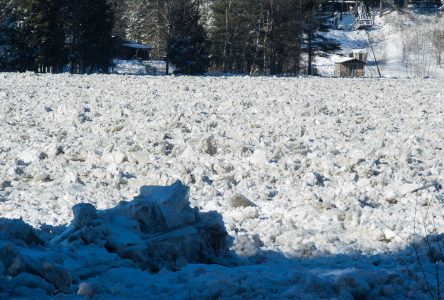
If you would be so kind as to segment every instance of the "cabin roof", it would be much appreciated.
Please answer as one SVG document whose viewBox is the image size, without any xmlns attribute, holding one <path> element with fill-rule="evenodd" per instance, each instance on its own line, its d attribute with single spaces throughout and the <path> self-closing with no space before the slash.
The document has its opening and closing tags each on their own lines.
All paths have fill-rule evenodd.
<svg viewBox="0 0 444 300">
<path fill-rule="evenodd" d="M 153 47 L 149 45 L 145 45 L 132 42 L 126 42 L 128 43 L 124 43 L 122 46 L 130 48 L 138 49 L 151 50 L 153 49 Z"/>
<path fill-rule="evenodd" d="M 359 64 L 366 65 L 366 63 L 356 58 L 352 58 L 348 57 L 349 58 L 345 58 L 336 62 L 336 64 L 345 64 L 343 65 L 352 64 Z"/>
</svg>

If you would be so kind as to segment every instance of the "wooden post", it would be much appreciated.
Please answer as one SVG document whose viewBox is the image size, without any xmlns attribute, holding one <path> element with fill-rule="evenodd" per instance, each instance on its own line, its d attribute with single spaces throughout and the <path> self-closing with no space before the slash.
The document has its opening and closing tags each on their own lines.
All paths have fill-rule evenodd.
<svg viewBox="0 0 444 300">
<path fill-rule="evenodd" d="M 165 75 L 169 75 L 169 66 L 168 57 L 166 56 L 165 55 L 164 60 L 166 64 L 166 68 Z"/>
</svg>

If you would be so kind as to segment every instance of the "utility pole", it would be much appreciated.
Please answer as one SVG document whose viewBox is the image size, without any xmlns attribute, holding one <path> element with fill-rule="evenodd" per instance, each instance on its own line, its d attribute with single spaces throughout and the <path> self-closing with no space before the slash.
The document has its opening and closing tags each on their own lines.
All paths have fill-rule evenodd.
<svg viewBox="0 0 444 300">
<path fill-rule="evenodd" d="M 383 14 L 383 0 L 380 0 L 379 9 L 379 17 L 382 18 Z"/>
<path fill-rule="evenodd" d="M 379 77 L 380 78 L 382 77 L 379 67 L 375 54 L 373 46 L 369 35 L 368 31 L 366 31 L 367 37 L 372 51 L 375 62 L 377 69 Z"/>
</svg>

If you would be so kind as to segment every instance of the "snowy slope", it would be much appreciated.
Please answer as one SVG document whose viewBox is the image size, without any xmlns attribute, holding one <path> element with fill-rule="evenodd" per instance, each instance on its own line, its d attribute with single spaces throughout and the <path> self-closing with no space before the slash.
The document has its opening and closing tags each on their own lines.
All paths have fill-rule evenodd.
<svg viewBox="0 0 444 300">
<path fill-rule="evenodd" d="M 189 264 L 174 272 L 167 268 L 153 275 L 132 265 L 109 266 L 111 258 L 104 259 L 106 271 L 90 274 L 83 279 L 98 299 L 123 298 L 197 299 L 206 297 L 232 299 L 237 295 L 242 298 L 348 298 L 366 295 L 370 298 L 425 299 L 428 290 L 411 242 L 414 241 L 431 289 L 436 293 L 435 266 L 442 273 L 440 253 L 422 243 L 420 237 L 443 233 L 444 219 L 442 213 L 444 175 L 443 160 L 444 154 L 443 93 L 441 81 L 436 79 L 359 79 L 353 80 L 302 78 L 196 77 L 139 77 L 108 75 L 74 76 L 66 75 L 0 74 L 0 217 L 21 219 L 37 228 L 42 225 L 67 225 L 73 217 L 71 207 L 80 202 L 91 203 L 99 209 L 113 208 L 122 200 L 134 199 L 142 185 L 169 185 L 179 179 L 190 187 L 190 203 L 204 212 L 213 210 L 221 214 L 232 244 L 234 266 Z M 58 263 L 69 269 L 81 264 L 84 255 L 80 252 L 75 255 L 79 261 L 65 259 Z M 77 293 L 81 286 L 74 282 L 65 293 Z M 15 278 L 0 277 L 10 283 Z"/>
<path fill-rule="evenodd" d="M 332 54 L 327 57 L 317 57 L 315 64 L 321 76 L 334 76 L 334 64 L 349 54 L 353 50 L 362 49 L 368 53 L 368 64 L 365 70 L 367 77 L 379 77 L 376 60 L 382 77 L 391 78 L 420 78 L 426 76 L 440 78 L 444 78 L 444 64 L 437 64 L 438 51 L 433 42 L 434 38 L 433 34 L 434 30 L 442 30 L 444 23 L 443 18 L 438 18 L 435 13 L 421 14 L 417 12 L 409 11 L 404 14 L 393 11 L 385 10 L 383 17 L 379 17 L 378 12 L 374 10 L 374 26 L 368 30 L 352 30 L 350 25 L 354 19 L 354 14 L 345 14 L 342 23 L 344 30 L 331 30 L 326 33 L 321 33 L 324 37 L 335 40 L 341 45 L 341 49 L 338 53 Z M 440 53 L 444 52 L 442 48 Z"/>
</svg>

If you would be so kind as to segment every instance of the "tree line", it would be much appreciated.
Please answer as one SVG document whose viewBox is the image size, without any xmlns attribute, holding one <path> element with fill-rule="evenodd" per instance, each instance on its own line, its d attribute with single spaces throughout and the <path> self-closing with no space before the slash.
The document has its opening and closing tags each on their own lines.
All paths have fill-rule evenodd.
<svg viewBox="0 0 444 300">
<path fill-rule="evenodd" d="M 113 13 L 105 0 L 0 0 L 0 69 L 9 71 L 61 72 L 65 69 L 76 73 L 106 72 L 112 56 L 112 45 Z"/>
<path fill-rule="evenodd" d="M 303 72 L 310 73 L 316 45 L 315 35 L 319 25 L 316 15 L 320 0 L 93 0 L 0 0 L 0 70 L 11 71 L 59 72 L 64 71 L 79 73 L 106 72 L 112 63 L 112 58 L 116 55 L 114 41 L 118 37 L 154 46 L 151 56 L 155 59 L 167 58 L 181 72 L 187 74 L 201 74 L 207 71 L 249 74 L 299 74 Z M 301 64 L 304 59 L 307 63 Z"/>
</svg>

